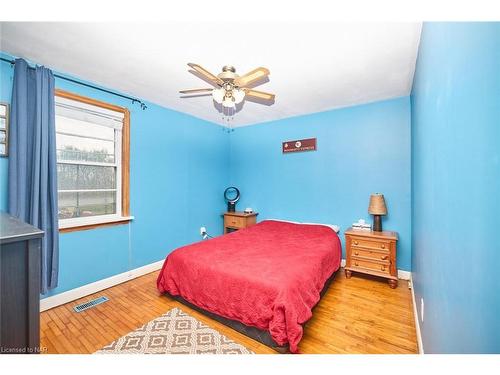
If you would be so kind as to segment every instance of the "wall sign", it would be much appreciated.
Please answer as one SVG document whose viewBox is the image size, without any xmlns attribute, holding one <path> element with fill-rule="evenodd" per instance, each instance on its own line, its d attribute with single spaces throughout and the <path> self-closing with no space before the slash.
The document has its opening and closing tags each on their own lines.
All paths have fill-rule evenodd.
<svg viewBox="0 0 500 375">
<path fill-rule="evenodd" d="M 303 139 L 299 140 L 287 141 L 282 143 L 282 152 L 285 153 L 299 152 L 310 151 L 315 151 L 316 149 L 316 138 L 312 138 L 308 139 Z"/>
</svg>

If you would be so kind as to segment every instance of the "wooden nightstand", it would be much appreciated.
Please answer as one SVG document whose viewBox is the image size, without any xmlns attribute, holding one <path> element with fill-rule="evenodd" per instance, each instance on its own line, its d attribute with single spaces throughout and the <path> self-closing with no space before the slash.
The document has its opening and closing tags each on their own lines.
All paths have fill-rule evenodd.
<svg viewBox="0 0 500 375">
<path fill-rule="evenodd" d="M 396 288 L 398 283 L 396 263 L 396 245 L 398 237 L 396 232 L 386 231 L 379 232 L 354 230 L 350 228 L 345 231 L 346 253 L 346 261 L 345 274 L 347 278 L 351 277 L 353 271 L 382 277 L 387 279 L 391 288 Z"/>
<path fill-rule="evenodd" d="M 242 229 L 250 226 L 256 224 L 256 218 L 258 214 L 257 212 L 246 214 L 248 213 L 241 212 L 235 211 L 237 212 L 227 212 L 223 214 L 224 218 L 224 234 L 240 229 Z"/>
</svg>

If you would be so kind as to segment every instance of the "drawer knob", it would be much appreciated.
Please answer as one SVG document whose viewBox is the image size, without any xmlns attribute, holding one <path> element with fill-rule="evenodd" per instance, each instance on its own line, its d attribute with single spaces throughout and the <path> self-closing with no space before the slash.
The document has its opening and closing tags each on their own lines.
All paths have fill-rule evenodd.
<svg viewBox="0 0 500 375">
<path fill-rule="evenodd" d="M 359 255 L 359 252 L 357 251 L 354 252 L 355 255 Z"/>
<path fill-rule="evenodd" d="M 358 262 L 355 262 L 355 266 L 358 266 Z"/>
<path fill-rule="evenodd" d="M 358 241 L 354 241 L 354 244 L 357 245 L 358 245 Z"/>
<path fill-rule="evenodd" d="M 385 267 L 383 264 L 381 267 L 381 271 L 385 271 Z"/>
<path fill-rule="evenodd" d="M 387 257 L 389 256 L 385 255 L 380 257 L 382 258 L 380 259 L 385 260 L 389 258 Z"/>
<path fill-rule="evenodd" d="M 385 244 L 382 244 L 381 247 L 383 249 L 385 249 Z"/>
</svg>

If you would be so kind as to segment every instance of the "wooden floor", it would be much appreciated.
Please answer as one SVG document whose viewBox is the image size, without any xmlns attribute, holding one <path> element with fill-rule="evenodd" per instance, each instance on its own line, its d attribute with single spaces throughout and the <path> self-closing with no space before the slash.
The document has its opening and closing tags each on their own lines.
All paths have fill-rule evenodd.
<svg viewBox="0 0 500 375">
<path fill-rule="evenodd" d="M 386 282 L 363 276 L 354 276 L 348 280 L 340 271 L 321 301 L 315 308 L 313 318 L 307 323 L 299 349 L 303 353 L 417 353 L 417 348 L 411 294 L 406 281 L 400 280 L 398 288 L 392 290 Z M 149 274 L 73 302 L 46 311 L 41 313 L 41 346 L 49 353 L 91 353 L 164 313 L 174 307 L 179 307 L 184 311 L 222 333 L 257 353 L 275 353 L 273 350 L 193 310 L 166 296 L 160 295 L 156 288 L 157 271 Z M 74 313 L 72 306 L 101 295 L 108 297 L 109 301 L 81 313 Z"/>
</svg>

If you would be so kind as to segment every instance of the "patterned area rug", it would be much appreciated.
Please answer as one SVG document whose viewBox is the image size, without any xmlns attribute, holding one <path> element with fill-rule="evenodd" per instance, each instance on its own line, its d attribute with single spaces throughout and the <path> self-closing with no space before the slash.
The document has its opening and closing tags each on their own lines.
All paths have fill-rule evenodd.
<svg viewBox="0 0 500 375">
<path fill-rule="evenodd" d="M 254 354 L 250 350 L 228 338 L 177 308 L 173 308 L 166 313 L 132 332 L 118 339 L 95 353 L 97 354 Z"/>
</svg>

